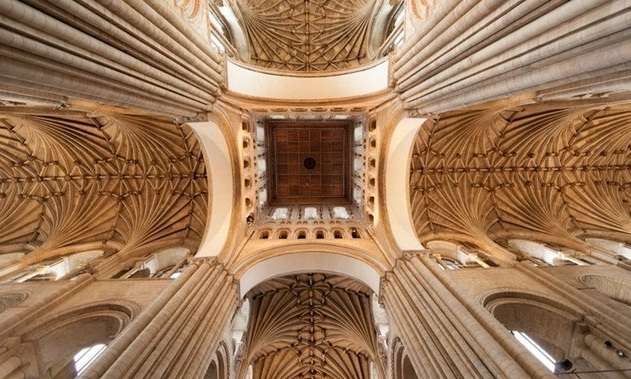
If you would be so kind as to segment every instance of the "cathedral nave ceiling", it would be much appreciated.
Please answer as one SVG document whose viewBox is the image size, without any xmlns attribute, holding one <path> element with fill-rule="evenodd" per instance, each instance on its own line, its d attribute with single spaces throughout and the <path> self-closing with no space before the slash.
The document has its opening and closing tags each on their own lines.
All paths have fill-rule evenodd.
<svg viewBox="0 0 631 379">
<path fill-rule="evenodd" d="M 206 221 L 208 195 L 206 170 L 199 144 L 190 129 L 163 119 L 118 114 L 96 115 L 75 111 L 54 111 L 5 109 L 0 114 L 0 141 L 2 148 L 0 159 L 0 248 L 3 253 L 26 252 L 26 262 L 36 262 L 72 251 L 74 246 L 124 251 L 131 254 L 136 250 L 149 246 L 184 245 L 192 249 L 197 249 Z"/>
<path fill-rule="evenodd" d="M 416 138 L 411 167 L 410 189 L 414 223 L 418 233 L 424 241 L 447 235 L 467 241 L 485 241 L 519 236 L 581 246 L 580 236 L 606 236 L 630 241 L 631 221 L 629 201 L 631 197 L 631 108 L 628 104 L 594 105 L 577 103 L 573 105 L 548 103 L 502 109 L 484 108 L 450 112 L 440 115 L 439 120 L 425 125 Z"/>
</svg>

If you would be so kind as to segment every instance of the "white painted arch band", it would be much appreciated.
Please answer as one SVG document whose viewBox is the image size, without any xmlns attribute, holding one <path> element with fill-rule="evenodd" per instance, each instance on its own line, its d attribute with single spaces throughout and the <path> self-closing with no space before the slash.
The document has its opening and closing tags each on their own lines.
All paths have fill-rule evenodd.
<svg viewBox="0 0 631 379">
<path fill-rule="evenodd" d="M 261 99 L 304 100 L 322 100 L 341 99 L 366 96 L 384 91 L 388 88 L 389 61 L 385 59 L 377 64 L 370 65 L 350 72 L 314 76 L 310 75 L 301 76 L 280 74 L 271 72 L 265 72 L 260 69 L 251 68 L 242 64 L 228 60 L 226 66 L 228 90 L 237 94 Z"/>
<path fill-rule="evenodd" d="M 307 253 L 292 253 L 280 256 L 270 258 L 258 263 L 247 270 L 240 278 L 240 285 L 241 297 L 245 296 L 252 288 L 265 281 L 274 278 L 293 274 L 319 272 L 330 273 L 348 276 L 361 282 L 369 287 L 377 294 L 379 293 L 380 276 L 379 273 L 367 264 L 357 259 L 342 255 L 330 253 L 316 252 L 311 252 Z"/>
<path fill-rule="evenodd" d="M 203 239 L 196 256 L 201 257 L 217 256 L 223 248 L 227 240 L 232 216 L 232 207 L 234 194 L 233 181 L 233 170 L 230 158 L 229 148 L 225 137 L 220 127 L 212 121 L 188 123 L 196 135 L 201 145 L 209 177 L 209 191 L 210 195 L 209 210 L 210 214 L 206 226 Z"/>
<path fill-rule="evenodd" d="M 395 240 L 399 248 L 404 251 L 409 250 L 423 250 L 414 229 L 412 218 L 409 185 L 410 169 L 412 150 L 417 133 L 426 119 L 422 118 L 403 118 L 397 124 L 390 139 L 385 167 L 385 192 L 389 225 Z"/>
</svg>

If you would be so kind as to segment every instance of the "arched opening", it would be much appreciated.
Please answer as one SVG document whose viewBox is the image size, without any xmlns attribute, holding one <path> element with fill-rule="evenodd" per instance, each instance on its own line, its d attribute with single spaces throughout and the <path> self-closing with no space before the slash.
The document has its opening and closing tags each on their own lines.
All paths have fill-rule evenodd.
<svg viewBox="0 0 631 379">
<path fill-rule="evenodd" d="M 103 250 L 90 250 L 72 254 L 42 262 L 28 267 L 8 277 L 7 281 L 19 283 L 33 281 L 52 281 L 64 279 L 69 279 L 79 274 L 85 270 L 90 262 L 97 260 L 103 256 Z"/>
<path fill-rule="evenodd" d="M 377 330 L 372 312 L 372 290 L 364 284 L 346 276 L 319 272 L 288 275 L 265 280 L 249 290 L 245 295 L 250 305 L 248 324 L 240 349 L 242 360 L 237 377 L 245 377 L 250 366 L 252 367 L 252 379 L 299 378 L 301 372 L 309 373 L 308 377 L 351 379 L 372 379 L 372 367 L 381 378 L 385 372 L 379 356 L 379 346 Z M 326 319 L 303 317 L 308 314 L 326 314 Z M 358 328 L 344 320 L 354 320 L 363 327 Z M 340 307 L 339 304 L 353 304 L 353 307 Z M 349 376 L 342 373 L 354 373 Z"/>
<path fill-rule="evenodd" d="M 358 228 L 352 228 L 351 231 L 351 237 L 354 239 L 358 239 L 362 237 L 357 229 Z"/>
<path fill-rule="evenodd" d="M 135 267 L 117 274 L 116 277 L 121 278 L 174 278 L 173 274 L 178 274 L 182 272 L 188 264 L 188 258 L 190 253 L 189 249 L 182 247 L 174 247 L 158 251 L 151 255 L 143 262 L 137 263 Z"/>
<path fill-rule="evenodd" d="M 393 356 L 392 357 L 392 369 L 393 379 L 418 379 L 418 378 L 411 362 L 400 339 L 397 336 L 392 343 Z"/>
<path fill-rule="evenodd" d="M 418 378 L 409 358 L 406 354 L 403 359 L 402 375 L 401 379 L 418 379 Z"/>
<path fill-rule="evenodd" d="M 593 355 L 584 344 L 585 336 L 590 333 L 589 328 L 581 322 L 580 314 L 575 310 L 554 301 L 524 293 L 504 293 L 491 296 L 485 302 L 485 306 L 500 323 L 504 325 L 521 345 L 535 357 L 538 361 L 552 372 L 561 373 L 573 369 L 580 371 L 587 371 L 599 368 L 597 363 L 590 360 Z"/>
<path fill-rule="evenodd" d="M 315 234 L 316 235 L 316 239 L 324 239 L 325 237 L 325 232 L 322 230 L 317 230 Z"/>
<path fill-rule="evenodd" d="M 215 360 L 213 360 L 209 366 L 207 371 L 204 377 L 204 379 L 220 379 L 217 364 Z"/>
<path fill-rule="evenodd" d="M 24 334 L 23 340 L 32 344 L 42 377 L 52 377 L 58 379 L 68 379 L 73 378 L 86 369 L 106 350 L 106 346 L 131 322 L 132 312 L 129 308 L 116 304 L 102 304 L 60 315 L 49 321 L 36 325 L 29 331 Z"/>
<path fill-rule="evenodd" d="M 333 233 L 335 239 L 343 239 L 343 232 L 340 230 L 334 230 Z"/>
<path fill-rule="evenodd" d="M 266 280 L 281 276 L 299 273 L 319 272 L 343 275 L 351 278 L 369 287 L 375 294 L 379 293 L 381 274 L 368 264 L 358 259 L 339 254 L 318 252 L 305 252 L 303 253 L 295 253 L 272 257 L 256 264 L 246 270 L 239 276 L 241 295 L 243 296 L 251 289 Z"/>
<path fill-rule="evenodd" d="M 269 235 L 270 235 L 269 231 L 261 231 L 259 234 L 259 239 L 269 239 Z"/>
</svg>

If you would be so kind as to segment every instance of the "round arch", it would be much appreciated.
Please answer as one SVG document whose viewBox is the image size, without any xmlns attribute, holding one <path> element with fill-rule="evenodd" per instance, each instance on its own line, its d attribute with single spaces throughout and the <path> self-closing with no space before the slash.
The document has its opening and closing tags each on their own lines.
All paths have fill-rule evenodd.
<svg viewBox="0 0 631 379">
<path fill-rule="evenodd" d="M 398 121 L 389 139 L 384 167 L 385 189 L 385 211 L 390 231 L 400 250 L 422 250 L 423 248 L 416 233 L 412 220 L 411 204 L 409 186 L 411 153 L 418 133 L 426 118 L 416 118 L 404 117 Z"/>
<path fill-rule="evenodd" d="M 197 256 L 203 257 L 216 256 L 222 251 L 229 238 L 229 231 L 232 223 L 225 221 L 233 219 L 234 198 L 238 195 L 233 180 L 225 180 L 225 178 L 233 178 L 235 173 L 232 160 L 231 147 L 221 125 L 212 121 L 188 123 L 202 147 L 206 167 L 209 173 L 208 178 L 209 198 L 208 205 L 209 211 L 204 236 L 198 251 Z"/>
<path fill-rule="evenodd" d="M 265 259 L 247 268 L 240 277 L 240 293 L 242 297 L 257 285 L 267 280 L 277 277 L 299 273 L 316 272 L 325 272 L 348 276 L 357 280 L 371 288 L 375 293 L 379 295 L 380 273 L 368 264 L 358 259 L 344 255 L 325 252 L 298 252 L 275 256 Z"/>
<path fill-rule="evenodd" d="M 40 373 L 52 371 L 57 372 L 65 371 L 76 353 L 82 349 L 97 344 L 107 344 L 121 333 L 139 311 L 138 306 L 133 303 L 125 301 L 121 302 L 101 303 L 90 304 L 63 312 L 27 327 L 21 339 L 32 346 Z"/>
</svg>

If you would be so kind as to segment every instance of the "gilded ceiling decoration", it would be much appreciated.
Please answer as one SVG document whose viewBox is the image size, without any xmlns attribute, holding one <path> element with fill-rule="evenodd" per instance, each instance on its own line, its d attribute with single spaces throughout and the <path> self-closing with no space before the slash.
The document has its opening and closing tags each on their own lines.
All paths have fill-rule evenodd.
<svg viewBox="0 0 631 379">
<path fill-rule="evenodd" d="M 297 378 L 314 379 L 328 378 L 345 379 L 370 379 L 370 361 L 375 361 L 378 371 L 382 368 L 378 355 L 378 344 L 371 309 L 371 291 L 365 286 L 345 277 L 321 274 L 303 274 L 275 279 L 263 283 L 247 294 L 250 301 L 250 316 L 242 359 L 242 371 L 251 364 L 255 379 L 293 379 Z"/>
<path fill-rule="evenodd" d="M 416 139 L 411 168 L 410 188 L 414 223 L 420 237 L 425 241 L 441 235 L 477 241 L 520 235 L 550 241 L 571 241 L 580 244 L 579 236 L 595 235 L 631 240 L 631 105 L 596 106 L 540 104 L 508 109 L 477 109 L 451 112 L 441 115 L 439 121 L 423 127 Z"/>
<path fill-rule="evenodd" d="M 198 246 L 205 226 L 208 200 L 207 175 L 199 144 L 190 129 L 165 120 L 125 115 L 89 115 L 83 112 L 67 111 L 33 111 L 27 115 L 17 108 L 4 108 L 0 113 L 0 245 L 0 252 L 27 252 L 26 261 L 32 263 L 65 253 L 76 246 L 96 247 L 106 244 L 109 248 L 130 253 L 147 246 L 183 245 L 194 249 Z"/>
<path fill-rule="evenodd" d="M 232 0 L 240 22 L 248 41 L 250 54 L 249 61 L 260 66 L 289 71 L 334 71 L 358 65 L 369 60 L 370 34 L 372 30 L 374 15 L 382 0 Z"/>
</svg>

